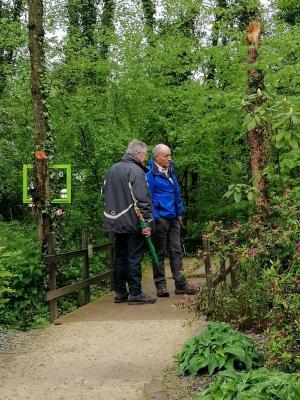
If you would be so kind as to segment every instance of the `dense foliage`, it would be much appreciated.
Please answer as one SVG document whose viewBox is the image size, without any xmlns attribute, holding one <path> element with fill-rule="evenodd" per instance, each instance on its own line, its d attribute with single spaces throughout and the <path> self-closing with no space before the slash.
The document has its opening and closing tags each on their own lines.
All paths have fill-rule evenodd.
<svg viewBox="0 0 300 400">
<path fill-rule="evenodd" d="M 244 400 L 248 399 L 255 400 L 295 400 L 299 398 L 300 394 L 300 377 L 296 374 L 289 374 L 268 370 L 264 368 L 253 370 L 246 373 L 240 373 L 233 371 L 223 371 L 218 374 L 216 379 L 210 388 L 201 395 L 196 398 L 196 400 Z"/>
<path fill-rule="evenodd" d="M 12 222 L 8 225 L 0 221 L 0 241 L 1 245 L 0 262 L 1 285 L 0 288 L 1 293 L 0 304 L 0 324 L 6 325 L 10 325 L 15 328 L 22 329 L 34 325 L 35 322 L 39 323 L 46 322 L 42 319 L 47 317 L 48 310 L 44 302 L 44 298 L 46 290 L 46 281 L 44 272 L 44 268 L 40 260 L 40 250 L 36 240 L 36 232 L 29 227 L 25 227 L 16 222 Z"/>
<path fill-rule="evenodd" d="M 280 298 L 288 297 L 294 306 L 284 311 L 283 321 L 297 321 L 298 306 L 293 282 L 299 272 L 299 210 L 300 127 L 299 123 L 300 29 L 298 1 L 278 0 L 273 2 L 236 0 L 217 0 L 202 2 L 192 0 L 162 1 L 144 0 L 139 2 L 110 0 L 81 2 L 77 0 L 44 0 L 44 12 L 46 68 L 44 83 L 50 129 L 45 145 L 51 164 L 72 164 L 72 203 L 68 205 L 55 204 L 49 207 L 52 228 L 55 232 L 57 250 L 77 248 L 80 229 L 87 228 L 93 241 L 98 242 L 105 238 L 101 228 L 102 203 L 101 189 L 107 168 L 121 157 L 130 139 L 137 138 L 144 140 L 151 146 L 163 142 L 171 146 L 186 208 L 185 218 L 191 250 L 199 246 L 201 233 L 209 220 L 221 221 L 226 228 L 239 219 L 240 226 L 228 234 L 235 237 L 227 253 L 234 247 L 239 261 L 239 287 L 233 296 L 228 287 L 219 287 L 215 303 L 215 317 L 235 322 L 238 326 L 269 326 L 272 338 L 272 311 L 285 307 Z M 30 73 L 27 30 L 28 11 L 26 1 L 4 1 L 0 8 L 0 215 L 1 224 L 0 309 L 2 322 L 16 326 L 22 308 L 29 327 L 37 315 L 45 316 L 44 292 L 46 288 L 45 275 L 34 240 L 35 219 L 30 207 L 22 203 L 22 164 L 32 164 L 35 146 L 34 123 L 29 79 Z M 250 150 L 246 132 L 258 126 L 264 129 L 267 146 L 267 166 L 261 174 L 268 179 L 270 199 L 274 198 L 270 218 L 258 233 L 249 221 L 254 211 L 253 202 L 257 197 L 256 182 L 260 177 L 251 175 Z M 253 68 L 263 72 L 263 88 L 249 96 L 246 29 L 255 17 L 262 22 L 263 29 L 258 59 Z M 72 265 L 60 273 L 59 278 L 65 285 L 78 279 L 79 271 Z M 56 196 L 64 186 L 64 178 L 56 180 L 55 174 L 51 174 L 51 193 Z M 287 332 L 288 337 L 296 338 L 297 324 L 286 322 L 294 333 Z M 276 299 L 267 289 L 276 281 Z M 104 267 L 101 259 L 97 266 L 95 261 L 95 271 Z M 291 339 L 284 351 L 295 347 Z M 25 276 L 23 284 L 16 276 Z M 72 299 L 74 304 L 79 304 L 78 299 Z M 273 348 L 273 357 L 279 352 Z M 34 260 L 28 265 L 31 255 Z"/>
<path fill-rule="evenodd" d="M 202 287 L 196 306 L 196 312 L 205 313 L 213 319 L 227 321 L 243 329 L 250 329 L 260 332 L 266 330 L 267 336 L 268 365 L 280 367 L 287 370 L 294 370 L 299 368 L 300 364 L 298 339 L 300 335 L 299 324 L 300 309 L 299 294 L 300 267 L 299 226 L 299 209 L 297 201 L 292 193 L 287 191 L 283 198 L 274 198 L 273 203 L 273 212 L 268 221 L 263 227 L 256 225 L 251 220 L 249 224 L 237 222 L 231 229 L 226 229 L 222 224 L 212 223 L 207 227 L 207 234 L 211 241 L 212 250 L 219 261 L 231 255 L 236 259 L 235 271 L 237 276 L 238 286 L 234 289 L 227 283 L 222 283 L 215 289 L 213 307 L 207 308 L 207 287 Z M 225 235 L 225 244 L 220 246 L 220 235 Z M 205 255 L 199 252 L 200 259 Z"/>
<path fill-rule="evenodd" d="M 205 331 L 187 341 L 184 346 L 178 357 L 178 363 L 181 371 L 185 374 L 191 374 L 196 375 L 206 369 L 211 376 L 216 371 L 224 369 L 228 370 L 243 369 L 249 370 L 263 365 L 263 358 L 255 351 L 253 343 L 251 339 L 235 330 L 225 323 L 211 323 Z"/>
</svg>

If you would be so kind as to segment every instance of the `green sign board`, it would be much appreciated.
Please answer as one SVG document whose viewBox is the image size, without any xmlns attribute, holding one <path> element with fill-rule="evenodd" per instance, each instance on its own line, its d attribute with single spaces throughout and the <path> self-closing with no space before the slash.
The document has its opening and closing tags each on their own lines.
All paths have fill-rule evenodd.
<svg viewBox="0 0 300 400">
<path fill-rule="evenodd" d="M 63 198 L 53 199 L 51 201 L 52 204 L 62 204 L 71 203 L 71 165 L 61 164 L 54 164 L 56 165 L 51 165 L 50 164 L 49 169 L 56 169 L 65 170 L 66 172 L 66 194 Z M 25 164 L 24 166 L 23 164 L 23 203 L 28 204 L 32 203 L 32 199 L 28 196 L 28 171 L 33 169 L 33 166 L 29 164 Z"/>
</svg>

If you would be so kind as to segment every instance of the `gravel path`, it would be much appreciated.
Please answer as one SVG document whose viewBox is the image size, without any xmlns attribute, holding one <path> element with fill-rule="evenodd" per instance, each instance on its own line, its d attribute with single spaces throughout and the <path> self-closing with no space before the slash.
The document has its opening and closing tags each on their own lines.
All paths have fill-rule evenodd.
<svg viewBox="0 0 300 400">
<path fill-rule="evenodd" d="M 172 362 L 173 356 L 180 348 L 184 340 L 200 329 L 199 320 L 196 327 L 185 324 L 187 314 L 184 310 L 174 309 L 173 305 L 181 298 L 174 294 L 173 280 L 169 279 L 168 284 L 172 297 L 158 299 L 156 304 L 151 305 L 129 306 L 125 303 L 114 305 L 112 293 L 63 317 L 63 325 L 52 325 L 46 328 L 34 331 L 19 340 L 18 350 L 6 351 L 5 355 L 0 353 L 0 400 L 7 400 L 143 400 L 143 384 L 163 375 L 164 368 Z M 145 292 L 155 294 L 152 280 L 148 273 L 143 283 Z"/>
</svg>

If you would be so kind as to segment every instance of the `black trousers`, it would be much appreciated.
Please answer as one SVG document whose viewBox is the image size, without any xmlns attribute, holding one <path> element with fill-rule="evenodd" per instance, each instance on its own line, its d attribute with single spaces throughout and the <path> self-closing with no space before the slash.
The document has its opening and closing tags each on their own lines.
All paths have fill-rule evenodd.
<svg viewBox="0 0 300 400">
<path fill-rule="evenodd" d="M 129 293 L 133 295 L 137 295 L 141 293 L 141 279 L 142 281 L 141 263 L 144 255 L 145 245 L 145 238 L 140 234 L 122 234 L 116 233 L 115 238 L 115 252 L 114 275 L 114 282 L 115 292 L 123 294 L 127 292 L 126 281 L 128 284 Z"/>
<path fill-rule="evenodd" d="M 160 218 L 156 223 L 156 230 L 153 236 L 157 255 L 158 257 L 159 263 L 158 267 L 153 267 L 153 275 L 155 284 L 157 288 L 166 287 L 165 268 L 164 262 L 167 250 L 169 255 L 170 265 L 173 278 L 177 289 L 181 288 L 186 285 L 186 280 L 182 273 L 183 268 L 181 247 L 180 240 L 180 226 L 179 222 Z"/>
</svg>

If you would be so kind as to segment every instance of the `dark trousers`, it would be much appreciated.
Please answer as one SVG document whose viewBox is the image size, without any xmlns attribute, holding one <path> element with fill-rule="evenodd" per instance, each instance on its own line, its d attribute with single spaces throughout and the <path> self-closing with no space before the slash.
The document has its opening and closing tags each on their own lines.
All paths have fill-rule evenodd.
<svg viewBox="0 0 300 400">
<path fill-rule="evenodd" d="M 141 279 L 142 281 L 141 263 L 144 255 L 145 243 L 144 237 L 140 234 L 122 234 L 116 233 L 115 238 L 115 252 L 114 275 L 114 282 L 115 292 L 122 294 L 127 292 L 126 283 L 128 283 L 129 293 L 133 295 L 137 295 L 141 293 Z"/>
<path fill-rule="evenodd" d="M 186 284 L 186 280 L 182 273 L 183 266 L 180 239 L 180 226 L 179 222 L 160 218 L 156 223 L 156 230 L 154 234 L 154 242 L 159 262 L 158 267 L 153 267 L 153 275 L 155 284 L 157 288 L 166 287 L 165 268 L 164 262 L 167 250 L 169 255 L 170 265 L 173 278 L 177 289 L 182 288 Z"/>
</svg>

